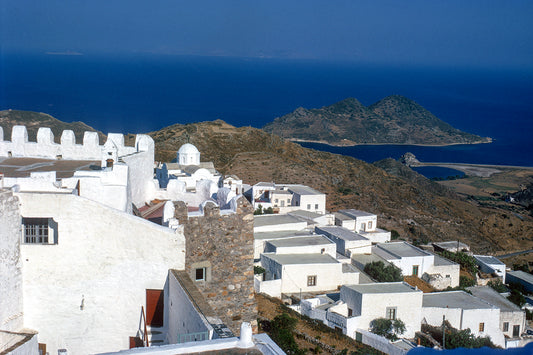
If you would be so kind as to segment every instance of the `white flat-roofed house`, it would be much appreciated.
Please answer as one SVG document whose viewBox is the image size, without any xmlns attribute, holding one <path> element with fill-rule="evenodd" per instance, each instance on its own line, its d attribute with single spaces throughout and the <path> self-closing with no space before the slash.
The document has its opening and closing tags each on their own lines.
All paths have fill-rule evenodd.
<svg viewBox="0 0 533 355">
<path fill-rule="evenodd" d="M 315 227 L 315 232 L 319 234 L 323 234 L 336 243 L 338 253 L 349 257 L 353 254 L 361 254 L 370 253 L 372 249 L 372 243 L 366 238 L 358 234 L 338 226 L 322 226 L 318 227 Z"/>
<path fill-rule="evenodd" d="M 326 195 L 310 187 L 303 185 L 285 185 L 288 190 L 293 194 L 293 206 L 299 206 L 301 209 L 321 214 L 326 214 Z"/>
<path fill-rule="evenodd" d="M 489 336 L 494 344 L 503 347 L 506 345 L 504 335 L 500 327 L 500 309 L 482 300 L 463 291 L 451 291 L 447 292 L 427 293 L 423 295 L 422 313 L 423 321 L 432 326 L 442 326 L 443 316 L 450 324 L 454 328 L 461 330 L 469 328 L 474 336 Z"/>
<path fill-rule="evenodd" d="M 242 194 L 243 194 L 243 183 L 242 179 L 241 179 L 235 175 L 228 175 L 226 176 L 222 176 L 219 183 L 219 187 L 225 187 L 229 189 L 237 195 Z"/>
<path fill-rule="evenodd" d="M 391 241 L 391 232 L 378 228 L 377 227 L 377 215 L 363 211 L 352 209 L 345 210 L 341 210 L 335 213 L 335 224 L 357 233 L 368 239 L 373 243 L 383 243 Z"/>
<path fill-rule="evenodd" d="M 354 231 L 358 232 L 365 231 L 374 231 L 377 226 L 377 215 L 363 211 L 352 209 L 348 209 L 346 210 L 340 210 L 339 213 L 346 216 L 354 221 Z"/>
<path fill-rule="evenodd" d="M 525 331 L 527 322 L 525 312 L 519 307 L 513 303 L 489 286 L 477 286 L 468 288 L 466 289 L 472 293 L 472 295 L 500 309 L 500 328 L 506 339 L 506 348 L 522 346 L 533 339 L 525 339 L 521 336 Z"/>
<path fill-rule="evenodd" d="M 460 266 L 457 264 L 418 248 L 405 242 L 393 242 L 389 243 L 378 244 L 372 247 L 372 252 L 384 259 L 400 268 L 404 276 L 412 275 L 430 281 L 431 284 L 438 289 L 444 289 L 448 287 L 455 287 L 459 285 L 459 272 Z M 433 275 L 440 275 L 439 277 Z"/>
<path fill-rule="evenodd" d="M 327 253 L 309 254 L 285 254 L 263 253 L 261 256 L 261 265 L 266 271 L 263 282 L 279 280 L 279 293 L 322 292 L 336 290 L 343 284 L 358 284 L 359 274 L 351 265 L 341 263 Z"/>
<path fill-rule="evenodd" d="M 379 283 L 342 286 L 340 292 L 340 301 L 334 306 L 329 308 L 326 315 L 327 325 L 333 328 L 340 328 L 345 335 L 355 339 L 357 329 L 366 330 L 370 329 L 372 321 L 379 318 L 396 319 L 403 321 L 406 327 L 406 332 L 401 336 L 407 338 L 414 338 L 415 332 L 420 331 L 421 323 L 422 291 L 418 290 L 404 282 L 395 282 L 391 283 Z"/>
<path fill-rule="evenodd" d="M 286 238 L 271 240 L 266 242 L 265 251 L 266 253 L 287 254 L 327 254 L 336 259 L 336 244 L 324 236 L 320 235 L 311 235 L 309 236 L 297 236 Z"/>
<path fill-rule="evenodd" d="M 285 231 L 261 232 L 254 232 L 254 260 L 259 261 L 261 252 L 262 254 L 265 250 L 266 242 L 272 240 L 283 239 L 298 236 L 308 236 L 312 235 L 312 232 L 308 230 L 301 230 L 297 231 L 291 230 L 287 230 Z"/>
<path fill-rule="evenodd" d="M 488 274 L 495 274 L 502 278 L 502 282 L 505 283 L 506 273 L 506 265 L 494 256 L 478 255 L 474 255 L 477 264 L 482 272 Z"/>
</svg>

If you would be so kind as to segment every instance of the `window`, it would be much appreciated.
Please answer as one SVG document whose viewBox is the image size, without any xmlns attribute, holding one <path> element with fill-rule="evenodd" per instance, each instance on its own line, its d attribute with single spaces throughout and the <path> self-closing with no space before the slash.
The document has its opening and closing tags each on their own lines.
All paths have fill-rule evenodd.
<svg viewBox="0 0 533 355">
<path fill-rule="evenodd" d="M 449 278 L 451 277 L 450 274 L 445 274 L 447 275 L 444 277 Z"/>
<path fill-rule="evenodd" d="M 412 275 L 414 276 L 418 276 L 419 266 L 417 265 L 413 265 L 412 270 Z"/>
<path fill-rule="evenodd" d="M 307 279 L 307 286 L 316 286 L 316 282 L 317 276 L 315 275 L 311 275 L 313 276 L 308 276 Z"/>
<path fill-rule="evenodd" d="M 280 204 L 281 202 L 281 207 L 284 207 L 285 205 L 285 200 L 281 200 Z"/>
<path fill-rule="evenodd" d="M 307 210 L 310 210 L 311 208 L 311 204 L 307 204 Z"/>
<path fill-rule="evenodd" d="M 395 307 L 387 307 L 386 310 L 386 318 L 391 320 L 395 320 L 396 318 L 396 312 L 397 308 Z"/>
<path fill-rule="evenodd" d="M 275 203 L 278 203 L 278 199 L 275 199 Z"/>
<path fill-rule="evenodd" d="M 24 243 L 31 244 L 49 244 L 49 218 L 23 218 L 23 223 Z"/>
<path fill-rule="evenodd" d="M 479 323 L 479 332 L 484 332 L 484 323 Z"/>
<path fill-rule="evenodd" d="M 361 229 L 359 230 L 363 231 L 366 231 L 366 224 L 365 223 L 361 223 Z"/>
<path fill-rule="evenodd" d="M 315 204 L 315 210 L 318 210 L 319 209 L 319 205 L 317 204 Z"/>
<path fill-rule="evenodd" d="M 348 308 L 348 317 L 351 317 L 353 314 L 353 310 L 350 308 Z"/>
<path fill-rule="evenodd" d="M 289 199 L 287 199 L 287 204 L 290 205 L 291 204 L 291 200 Z"/>
<path fill-rule="evenodd" d="M 204 267 L 202 268 L 196 268 L 195 271 L 195 281 L 205 281 L 206 279 L 206 268 Z"/>
<path fill-rule="evenodd" d="M 505 332 L 509 331 L 509 322 L 504 322 L 503 325 L 503 331 Z"/>
<path fill-rule="evenodd" d="M 513 328 L 513 337 L 518 337 L 520 334 L 520 325 L 514 325 Z"/>
<path fill-rule="evenodd" d="M 368 228 L 369 230 L 372 229 L 372 221 L 369 221 L 368 224 Z"/>
</svg>

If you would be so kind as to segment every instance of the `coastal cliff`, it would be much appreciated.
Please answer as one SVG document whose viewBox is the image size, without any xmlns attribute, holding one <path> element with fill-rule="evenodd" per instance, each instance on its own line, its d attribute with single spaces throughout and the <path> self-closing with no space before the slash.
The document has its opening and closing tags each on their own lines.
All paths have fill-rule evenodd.
<svg viewBox="0 0 533 355">
<path fill-rule="evenodd" d="M 348 98 L 332 105 L 316 109 L 307 109 L 300 107 L 291 113 L 278 118 L 263 127 L 264 130 L 294 141 L 310 141 L 343 146 L 359 144 L 401 144 L 438 145 L 490 143 L 492 139 L 460 131 L 437 117 L 417 103 L 403 96 L 394 95 L 385 98 L 367 107 L 354 98 Z"/>
</svg>

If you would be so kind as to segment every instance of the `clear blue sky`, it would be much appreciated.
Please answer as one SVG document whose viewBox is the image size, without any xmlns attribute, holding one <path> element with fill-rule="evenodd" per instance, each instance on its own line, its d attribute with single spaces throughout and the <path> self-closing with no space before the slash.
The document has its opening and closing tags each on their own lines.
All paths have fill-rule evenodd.
<svg viewBox="0 0 533 355">
<path fill-rule="evenodd" d="M 173 0 L 0 0 L 0 41 L 2 51 L 75 51 L 85 53 L 150 53 L 195 55 L 262 56 L 280 58 L 306 58 L 394 64 L 517 67 L 533 67 L 533 0 L 416 0 L 365 1 L 351 0 L 307 1 L 201 0 L 185 1 Z"/>
</svg>

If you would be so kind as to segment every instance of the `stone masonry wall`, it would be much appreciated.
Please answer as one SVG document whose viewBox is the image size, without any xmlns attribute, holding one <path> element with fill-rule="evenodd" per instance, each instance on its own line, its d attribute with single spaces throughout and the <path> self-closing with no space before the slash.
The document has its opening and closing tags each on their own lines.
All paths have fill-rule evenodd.
<svg viewBox="0 0 533 355">
<path fill-rule="evenodd" d="M 207 271 L 205 281 L 196 281 L 196 285 L 214 311 L 237 336 L 238 336 L 241 322 L 246 321 L 252 324 L 254 331 L 257 331 L 257 306 L 254 293 L 253 254 L 253 208 L 245 198 L 241 196 L 237 201 L 236 213 L 220 213 L 219 207 L 213 203 L 206 203 L 203 216 L 188 216 L 187 207 L 183 201 L 175 202 L 175 216 L 184 227 L 184 232 L 186 240 L 186 270 L 193 281 L 195 278 L 195 269 L 205 267 Z"/>
</svg>

